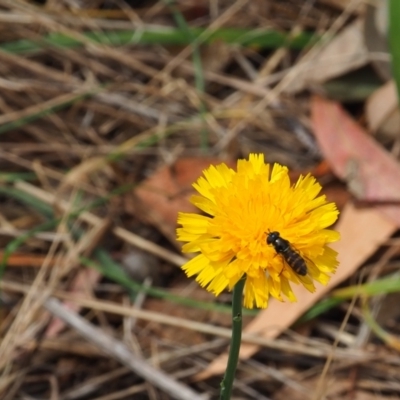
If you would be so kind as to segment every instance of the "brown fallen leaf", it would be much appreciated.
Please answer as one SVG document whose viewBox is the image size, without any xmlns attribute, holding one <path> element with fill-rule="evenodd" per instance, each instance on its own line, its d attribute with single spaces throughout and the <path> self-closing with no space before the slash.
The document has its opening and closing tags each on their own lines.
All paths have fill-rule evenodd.
<svg viewBox="0 0 400 400">
<path fill-rule="evenodd" d="M 297 303 L 281 302 L 272 299 L 268 308 L 259 313 L 255 319 L 243 330 L 247 333 L 251 333 L 268 338 L 275 338 L 294 323 L 298 318 L 322 297 L 341 282 L 350 277 L 364 261 L 374 253 L 397 229 L 396 224 L 383 216 L 374 209 L 356 209 L 350 202 L 343 211 L 336 228 L 341 233 L 341 240 L 332 246 L 339 254 L 339 268 L 327 286 L 318 286 L 316 293 L 310 293 L 304 287 L 294 286 L 294 291 L 298 299 Z M 202 372 L 195 377 L 199 380 L 205 379 L 213 375 L 224 373 L 228 356 L 224 354 L 216 359 Z M 241 344 L 240 359 L 246 359 L 252 356 L 258 349 L 257 345 Z"/>
<path fill-rule="evenodd" d="M 136 188 L 134 193 L 137 200 L 133 208 L 131 207 L 132 212 L 139 218 L 154 225 L 167 237 L 174 243 L 175 243 L 177 218 L 178 212 L 198 212 L 199 210 L 188 201 L 190 197 L 194 192 L 192 185 L 201 175 L 203 170 L 207 168 L 212 164 L 220 164 L 222 161 L 218 159 L 206 157 L 186 158 L 177 160 L 175 164 L 171 166 L 164 166 L 153 173 L 154 174 Z M 234 166 L 232 162 L 223 161 L 229 165 Z"/>
<path fill-rule="evenodd" d="M 313 128 L 320 147 L 336 175 L 347 181 L 349 189 L 359 200 L 378 203 L 375 207 L 400 226 L 400 206 L 386 203 L 400 203 L 400 167 L 398 162 L 370 136 L 366 133 L 364 129 L 346 113 L 338 103 L 314 95 L 311 106 Z"/>
</svg>

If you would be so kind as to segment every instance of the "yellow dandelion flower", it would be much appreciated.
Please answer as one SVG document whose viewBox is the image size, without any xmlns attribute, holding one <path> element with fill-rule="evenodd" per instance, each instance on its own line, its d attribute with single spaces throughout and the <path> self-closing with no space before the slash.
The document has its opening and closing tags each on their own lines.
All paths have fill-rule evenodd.
<svg viewBox="0 0 400 400">
<path fill-rule="evenodd" d="M 335 251 L 329 247 L 329 243 L 339 240 L 338 232 L 326 229 L 336 221 L 339 213 L 334 203 L 329 203 L 324 195 L 319 195 L 321 187 L 311 175 L 301 176 L 295 184 L 291 186 L 287 167 L 276 164 L 272 166 L 265 164 L 263 154 L 250 154 L 249 160 L 237 160 L 237 172 L 222 164 L 209 167 L 193 186 L 200 195 L 193 195 L 190 201 L 209 216 L 189 213 L 179 213 L 178 222 L 182 227 L 177 229 L 178 240 L 185 242 L 183 252 L 198 252 L 199 254 L 182 266 L 187 276 L 197 275 L 196 280 L 203 287 L 217 295 L 227 288 L 231 290 L 238 281 L 245 275 L 244 306 L 248 308 L 267 308 L 269 294 L 282 301 L 283 295 L 291 301 L 297 301 L 291 287 L 291 283 L 302 284 L 312 293 L 315 289 L 313 280 L 326 284 L 335 271 L 338 264 Z"/>
</svg>

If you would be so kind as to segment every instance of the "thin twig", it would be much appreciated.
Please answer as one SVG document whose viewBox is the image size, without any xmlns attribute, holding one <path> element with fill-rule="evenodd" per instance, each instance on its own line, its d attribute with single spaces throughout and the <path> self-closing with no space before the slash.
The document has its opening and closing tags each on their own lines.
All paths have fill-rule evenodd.
<svg viewBox="0 0 400 400">
<path fill-rule="evenodd" d="M 119 315 L 136 317 L 144 320 L 195 331 L 230 339 L 231 335 L 231 330 L 226 328 L 218 327 L 208 324 L 177 317 L 167 315 L 160 313 L 130 308 L 125 307 L 119 304 L 107 301 L 102 301 L 80 297 L 64 291 L 53 291 L 53 295 L 61 299 L 73 302 L 83 307 Z M 242 342 L 253 344 L 269 348 L 296 354 L 306 355 L 318 358 L 326 358 L 331 352 L 331 346 L 318 343 L 318 346 L 312 346 L 281 339 L 272 339 L 266 338 L 253 334 L 243 333 L 242 338 Z M 334 359 L 351 360 L 361 362 L 365 362 L 377 358 L 376 354 L 369 353 L 359 350 L 350 352 L 344 349 L 337 349 L 334 355 Z M 5 280 L 0 281 L 0 289 L 5 291 L 28 292 L 30 286 Z M 400 359 L 395 357 L 389 361 L 400 366 Z M 385 357 L 386 363 L 390 360 Z"/>
<path fill-rule="evenodd" d="M 46 309 L 72 327 L 82 336 L 91 343 L 95 344 L 102 351 L 108 354 L 129 368 L 144 379 L 170 395 L 175 399 L 180 400 L 205 400 L 208 396 L 200 395 L 185 385 L 174 380 L 170 376 L 148 364 L 145 359 L 137 357 L 126 345 L 119 341 L 104 333 L 104 331 L 96 327 L 83 318 L 79 316 L 62 305 L 60 301 L 54 298 L 48 298 L 44 304 Z"/>
</svg>

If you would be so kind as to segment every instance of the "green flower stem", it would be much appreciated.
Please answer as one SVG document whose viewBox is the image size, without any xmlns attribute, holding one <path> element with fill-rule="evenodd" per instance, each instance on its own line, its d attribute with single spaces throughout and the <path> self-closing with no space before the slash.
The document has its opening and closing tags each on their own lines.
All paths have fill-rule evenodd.
<svg viewBox="0 0 400 400">
<path fill-rule="evenodd" d="M 224 377 L 221 383 L 220 400 L 230 400 L 235 374 L 238 361 L 241 342 L 242 330 L 242 313 L 243 291 L 246 278 L 245 276 L 238 281 L 233 290 L 232 311 L 232 335 L 228 361 Z"/>
</svg>

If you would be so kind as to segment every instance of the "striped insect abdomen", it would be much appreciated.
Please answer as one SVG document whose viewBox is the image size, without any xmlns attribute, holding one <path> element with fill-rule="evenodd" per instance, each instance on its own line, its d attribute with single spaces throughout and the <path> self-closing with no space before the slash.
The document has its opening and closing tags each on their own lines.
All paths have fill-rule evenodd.
<svg viewBox="0 0 400 400">
<path fill-rule="evenodd" d="M 282 252 L 283 257 L 284 255 L 285 260 L 290 267 L 294 270 L 294 272 L 301 276 L 303 276 L 307 275 L 307 266 L 305 261 L 299 253 L 298 253 L 289 246 L 289 247 L 284 250 L 286 251 Z"/>
</svg>

